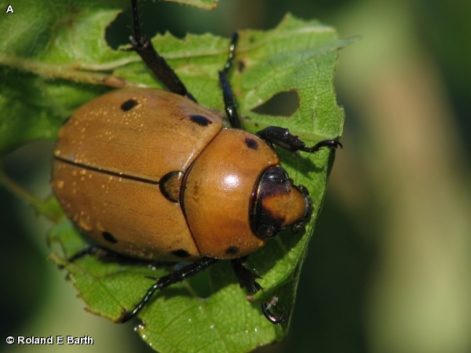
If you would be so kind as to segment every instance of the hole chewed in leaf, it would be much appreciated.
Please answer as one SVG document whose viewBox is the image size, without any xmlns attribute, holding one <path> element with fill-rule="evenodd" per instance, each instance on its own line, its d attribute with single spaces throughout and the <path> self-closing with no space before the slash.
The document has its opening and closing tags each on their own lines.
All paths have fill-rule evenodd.
<svg viewBox="0 0 471 353">
<path fill-rule="evenodd" d="M 293 115 L 298 109 L 300 105 L 299 96 L 296 90 L 290 90 L 277 93 L 270 98 L 269 100 L 258 106 L 252 109 L 252 113 L 253 112 L 260 114 L 275 116 L 285 117 L 289 117 Z"/>
</svg>

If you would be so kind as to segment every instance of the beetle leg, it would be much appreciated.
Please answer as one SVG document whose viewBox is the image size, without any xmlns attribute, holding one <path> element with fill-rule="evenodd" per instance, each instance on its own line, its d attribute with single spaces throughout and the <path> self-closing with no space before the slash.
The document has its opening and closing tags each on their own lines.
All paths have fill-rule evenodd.
<svg viewBox="0 0 471 353">
<path fill-rule="evenodd" d="M 196 99 L 188 91 L 183 83 L 166 61 L 155 49 L 150 40 L 141 34 L 141 28 L 138 10 L 137 0 L 131 0 L 132 6 L 133 33 L 130 37 L 131 46 L 140 56 L 148 68 L 152 71 L 156 78 L 160 81 L 172 92 L 187 97 L 196 102 Z"/>
<path fill-rule="evenodd" d="M 254 294 L 263 289 L 260 285 L 256 280 L 256 279 L 261 277 L 257 273 L 252 270 L 248 269 L 245 264 L 246 257 L 232 260 L 231 263 L 235 274 L 242 288 L 245 288 L 250 295 Z M 275 324 L 279 324 L 285 322 L 286 320 L 285 314 L 281 308 L 277 307 L 278 297 L 274 296 L 268 301 L 261 304 L 261 308 L 264 315 L 271 323 Z"/>
<path fill-rule="evenodd" d="M 110 251 L 110 250 L 99 245 L 89 245 L 67 258 L 67 263 L 72 263 L 81 259 L 86 256 L 95 256 L 99 258 L 107 258 L 109 257 L 118 259 L 120 263 L 123 263 L 133 265 L 145 265 L 150 266 L 153 268 L 158 265 L 161 266 L 169 265 L 169 262 L 155 262 L 151 263 L 147 260 L 133 258 Z M 64 268 L 66 265 L 60 265 L 59 268 Z"/>
<path fill-rule="evenodd" d="M 99 246 L 95 245 L 88 245 L 88 246 L 80 250 L 67 259 L 67 262 L 70 263 L 74 262 L 88 255 L 94 255 L 99 251 L 106 251 L 106 250 Z"/>
<path fill-rule="evenodd" d="M 273 296 L 270 300 L 261 304 L 262 311 L 265 316 L 271 323 L 276 324 L 280 324 L 286 322 L 287 320 L 286 316 L 283 310 L 279 307 L 278 302 L 279 300 L 277 296 Z"/>
<path fill-rule="evenodd" d="M 230 44 L 228 57 L 223 69 L 218 72 L 219 76 L 219 82 L 223 92 L 223 96 L 226 114 L 233 128 L 241 128 L 240 118 L 239 118 L 237 110 L 237 106 L 233 92 L 232 88 L 228 79 L 229 73 L 233 65 L 238 39 L 238 33 L 234 32 L 232 35 Z"/>
<path fill-rule="evenodd" d="M 288 129 L 274 126 L 270 126 L 258 132 L 257 131 L 257 135 L 268 142 L 278 146 L 292 152 L 298 151 L 302 151 L 312 153 L 319 151 L 321 148 L 326 147 L 331 149 L 335 149 L 339 147 L 343 147 L 338 138 L 325 140 L 321 141 L 313 146 L 308 147 L 298 136 L 292 134 Z"/>
<path fill-rule="evenodd" d="M 117 321 L 118 322 L 123 323 L 129 320 L 138 314 L 143 307 L 150 301 L 156 291 L 160 290 L 172 284 L 177 283 L 200 272 L 216 262 L 216 259 L 205 257 L 180 269 L 158 279 L 147 291 L 140 301 L 129 311 L 124 311 Z"/>
<path fill-rule="evenodd" d="M 231 264 L 234 272 L 238 280 L 241 287 L 247 290 L 250 295 L 257 293 L 257 292 L 263 288 L 260 285 L 256 280 L 256 279 L 261 277 L 252 270 L 247 268 L 244 263 L 246 258 L 239 258 L 231 260 Z"/>
</svg>

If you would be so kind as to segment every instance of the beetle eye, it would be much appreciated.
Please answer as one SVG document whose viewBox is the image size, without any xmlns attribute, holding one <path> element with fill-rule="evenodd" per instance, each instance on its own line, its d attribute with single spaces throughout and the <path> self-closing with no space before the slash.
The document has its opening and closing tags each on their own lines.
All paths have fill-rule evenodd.
<svg viewBox="0 0 471 353">
<path fill-rule="evenodd" d="M 281 184 L 283 180 L 281 179 L 283 178 L 278 175 L 269 175 L 267 178 L 268 181 L 279 184 L 280 182 Z"/>
<path fill-rule="evenodd" d="M 268 171 L 266 175 L 266 180 L 275 184 L 282 184 L 286 182 L 289 178 L 287 174 L 283 169 L 279 167 L 275 167 Z"/>
</svg>

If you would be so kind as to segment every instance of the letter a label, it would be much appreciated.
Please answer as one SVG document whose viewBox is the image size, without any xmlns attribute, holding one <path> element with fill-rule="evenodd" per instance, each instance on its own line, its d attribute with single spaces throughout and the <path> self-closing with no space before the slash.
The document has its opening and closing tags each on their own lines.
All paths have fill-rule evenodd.
<svg viewBox="0 0 471 353">
<path fill-rule="evenodd" d="M 7 13 L 5 14 L 12 14 L 14 13 L 14 9 L 12 5 L 10 5 L 12 4 L 8 5 L 5 12 Z"/>
</svg>

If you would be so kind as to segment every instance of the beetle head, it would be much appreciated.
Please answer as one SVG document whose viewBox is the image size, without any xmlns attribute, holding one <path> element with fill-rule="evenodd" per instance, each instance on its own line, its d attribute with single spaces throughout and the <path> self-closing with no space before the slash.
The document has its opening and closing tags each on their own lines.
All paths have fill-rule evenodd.
<svg viewBox="0 0 471 353">
<path fill-rule="evenodd" d="M 252 229 L 257 236 L 263 239 L 271 237 L 275 235 L 281 230 L 290 226 L 294 230 L 298 230 L 304 226 L 305 222 L 311 213 L 311 202 L 307 190 L 303 187 L 294 186 L 286 171 L 281 166 L 274 166 L 265 170 L 260 178 L 259 182 L 255 191 L 254 200 L 251 217 L 251 223 Z"/>
</svg>

